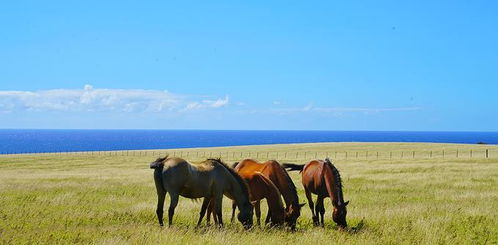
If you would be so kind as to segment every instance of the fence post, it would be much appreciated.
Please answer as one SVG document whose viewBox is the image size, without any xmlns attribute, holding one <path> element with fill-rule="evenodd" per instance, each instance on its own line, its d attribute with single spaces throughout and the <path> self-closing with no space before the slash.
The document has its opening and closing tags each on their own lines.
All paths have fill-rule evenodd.
<svg viewBox="0 0 498 245">
<path fill-rule="evenodd" d="M 459 152 L 457 148 L 456 152 L 456 156 L 458 159 L 459 155 Z"/>
<path fill-rule="evenodd" d="M 401 154 L 401 158 L 405 157 L 404 156 L 404 152 L 402 150 Z"/>
<path fill-rule="evenodd" d="M 471 159 L 473 155 L 473 151 L 471 150 L 470 150 L 470 157 Z"/>
<path fill-rule="evenodd" d="M 415 151 L 413 151 L 413 157 L 411 158 L 415 158 Z"/>
<path fill-rule="evenodd" d="M 317 159 L 317 152 L 315 152 L 315 157 L 313 158 Z"/>
<path fill-rule="evenodd" d="M 379 157 L 379 152 L 376 152 L 377 160 Z"/>
<path fill-rule="evenodd" d="M 430 158 L 432 158 L 433 152 L 432 154 L 432 149 L 430 152 Z"/>
<path fill-rule="evenodd" d="M 489 155 L 488 154 L 488 149 L 486 149 L 486 157 L 487 159 Z"/>
<path fill-rule="evenodd" d="M 445 151 L 443 149 L 442 154 L 443 160 L 445 157 Z"/>
</svg>

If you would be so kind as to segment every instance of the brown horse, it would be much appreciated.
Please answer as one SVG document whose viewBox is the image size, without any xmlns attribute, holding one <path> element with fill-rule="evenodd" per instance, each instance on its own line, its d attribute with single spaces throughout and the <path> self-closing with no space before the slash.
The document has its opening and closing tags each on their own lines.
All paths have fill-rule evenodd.
<svg viewBox="0 0 498 245">
<path fill-rule="evenodd" d="M 180 158 L 170 158 L 166 157 L 158 159 L 150 164 L 150 168 L 154 169 L 154 178 L 158 197 L 158 201 L 156 213 L 158 218 L 159 224 L 163 226 L 163 210 L 166 193 L 169 193 L 171 199 L 168 213 L 169 225 L 172 225 L 173 215 L 180 196 L 194 199 L 203 197 L 208 200 L 213 200 L 219 226 L 223 225 L 221 212 L 223 195 L 227 196 L 234 200 L 240 211 L 238 218 L 245 228 L 250 228 L 252 225 L 253 208 L 249 200 L 249 194 L 247 186 L 243 179 L 231 168 L 218 159 L 209 159 L 198 164 L 191 164 Z M 201 210 L 201 214 L 205 213 L 205 205 L 203 204 L 204 210 Z M 199 220 L 203 219 L 200 216 Z"/>
<path fill-rule="evenodd" d="M 276 186 L 269 179 L 259 172 L 253 173 L 239 173 L 241 176 L 247 183 L 249 187 L 249 193 L 252 204 L 259 203 L 263 199 L 267 200 L 270 216 L 270 222 L 272 226 L 282 226 L 284 222 L 285 212 L 283 204 L 280 195 L 281 195 Z M 258 225 L 260 225 L 260 218 L 261 214 L 260 207 L 259 205 L 255 207 L 256 215 L 258 219 Z M 207 222 L 209 223 L 209 218 L 213 208 L 213 203 L 210 203 L 208 210 Z M 235 202 L 232 208 L 232 222 L 234 217 L 236 207 Z M 217 221 L 216 215 L 214 220 Z"/>
<path fill-rule="evenodd" d="M 332 199 L 333 208 L 333 219 L 342 229 L 347 227 L 346 217 L 347 211 L 346 207 L 350 201 L 344 202 L 342 188 L 340 173 L 327 157 L 325 161 L 319 160 L 314 160 L 302 165 L 286 163 L 282 165 L 289 171 L 294 171 L 299 170 L 302 174 L 302 181 L 312 214 L 314 224 L 324 226 L 324 216 L 325 210 L 323 202 L 324 198 L 329 197 Z M 314 208 L 314 204 L 312 200 L 311 193 L 317 194 L 316 214 Z"/>
<path fill-rule="evenodd" d="M 285 219 L 286 224 L 293 230 L 295 229 L 297 219 L 300 215 L 301 207 L 306 204 L 300 204 L 295 185 L 290 177 L 283 167 L 276 161 L 272 160 L 261 163 L 251 159 L 246 159 L 238 163 L 234 163 L 234 167 L 237 172 L 242 175 L 248 175 L 254 173 L 259 172 L 271 180 L 281 193 L 286 204 Z M 260 201 L 257 201 L 254 205 L 259 224 L 260 215 L 258 215 L 260 208 Z M 272 214 L 270 209 L 266 219 L 267 224 L 269 221 Z"/>
</svg>

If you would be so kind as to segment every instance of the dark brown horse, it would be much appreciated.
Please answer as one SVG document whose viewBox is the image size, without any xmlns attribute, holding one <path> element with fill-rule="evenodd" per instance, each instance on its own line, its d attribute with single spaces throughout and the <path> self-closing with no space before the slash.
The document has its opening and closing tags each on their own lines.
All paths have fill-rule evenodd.
<svg viewBox="0 0 498 245">
<path fill-rule="evenodd" d="M 245 181 L 231 168 L 218 159 L 209 159 L 203 162 L 196 164 L 192 164 L 180 158 L 170 158 L 166 157 L 158 159 L 150 164 L 150 168 L 154 169 L 154 177 L 158 198 L 157 210 L 156 211 L 159 223 L 162 227 L 163 223 L 163 210 L 166 192 L 170 194 L 171 199 L 168 211 L 169 225 L 171 225 L 173 219 L 174 211 L 178 203 L 179 196 L 195 199 L 204 197 L 205 200 L 213 200 L 218 222 L 221 227 L 223 225 L 221 213 L 223 194 L 234 200 L 240 211 L 238 218 L 245 228 L 250 228 L 252 225 L 253 208 L 249 200 L 249 193 Z M 205 213 L 206 206 L 203 202 L 203 210 L 201 210 L 201 214 Z M 199 219 L 201 221 L 202 215 Z"/>
<path fill-rule="evenodd" d="M 300 215 L 301 207 L 306 204 L 300 204 L 295 185 L 290 177 L 283 167 L 276 161 L 272 160 L 261 163 L 251 159 L 246 159 L 238 163 L 234 163 L 234 167 L 237 172 L 243 176 L 258 172 L 259 172 L 271 180 L 281 193 L 286 204 L 285 219 L 286 224 L 293 230 L 295 229 L 297 219 Z M 260 201 L 257 201 L 254 206 L 258 219 L 259 224 L 259 218 L 258 213 L 260 209 Z M 271 213 L 270 209 L 266 219 L 266 223 L 270 222 Z"/>
<path fill-rule="evenodd" d="M 350 201 L 344 202 L 343 195 L 341 178 L 339 172 L 327 157 L 325 161 L 319 160 L 314 160 L 302 165 L 286 163 L 282 165 L 289 171 L 295 171 L 299 170 L 302 174 L 302 181 L 312 214 L 314 225 L 324 225 L 324 216 L 325 210 L 323 200 L 324 202 L 324 198 L 329 197 L 332 199 L 333 211 L 333 215 L 332 215 L 334 222 L 342 228 L 346 228 L 347 226 L 346 217 L 347 211 L 346 207 Z M 314 204 L 311 196 L 311 192 L 317 195 L 316 210 L 314 210 Z"/>
</svg>

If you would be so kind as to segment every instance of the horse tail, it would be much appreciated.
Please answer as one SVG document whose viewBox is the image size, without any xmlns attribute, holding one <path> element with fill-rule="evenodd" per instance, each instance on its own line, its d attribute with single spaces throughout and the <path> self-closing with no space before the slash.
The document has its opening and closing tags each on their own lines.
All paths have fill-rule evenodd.
<svg viewBox="0 0 498 245">
<path fill-rule="evenodd" d="M 166 155 L 166 156 L 162 158 L 158 158 L 156 161 L 151 163 L 150 166 L 151 169 L 154 169 L 154 178 L 157 191 L 160 192 L 165 193 L 166 191 L 163 184 L 163 178 L 162 174 L 164 166 L 164 162 L 168 159 L 168 155 Z"/>
<path fill-rule="evenodd" d="M 305 165 L 306 164 L 300 164 L 288 163 L 284 163 L 282 164 L 284 168 L 288 171 L 297 171 L 302 172 Z"/>
</svg>

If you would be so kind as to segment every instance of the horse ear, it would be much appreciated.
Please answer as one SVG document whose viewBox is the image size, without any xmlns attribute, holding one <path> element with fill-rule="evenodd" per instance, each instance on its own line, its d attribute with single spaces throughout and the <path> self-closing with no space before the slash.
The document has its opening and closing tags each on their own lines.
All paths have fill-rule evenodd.
<svg viewBox="0 0 498 245">
<path fill-rule="evenodd" d="M 349 204 L 349 200 L 346 202 L 345 202 L 344 206 L 347 206 Z"/>
<path fill-rule="evenodd" d="M 303 203 L 299 204 L 300 207 L 302 207 L 306 205 L 306 203 Z"/>
</svg>

